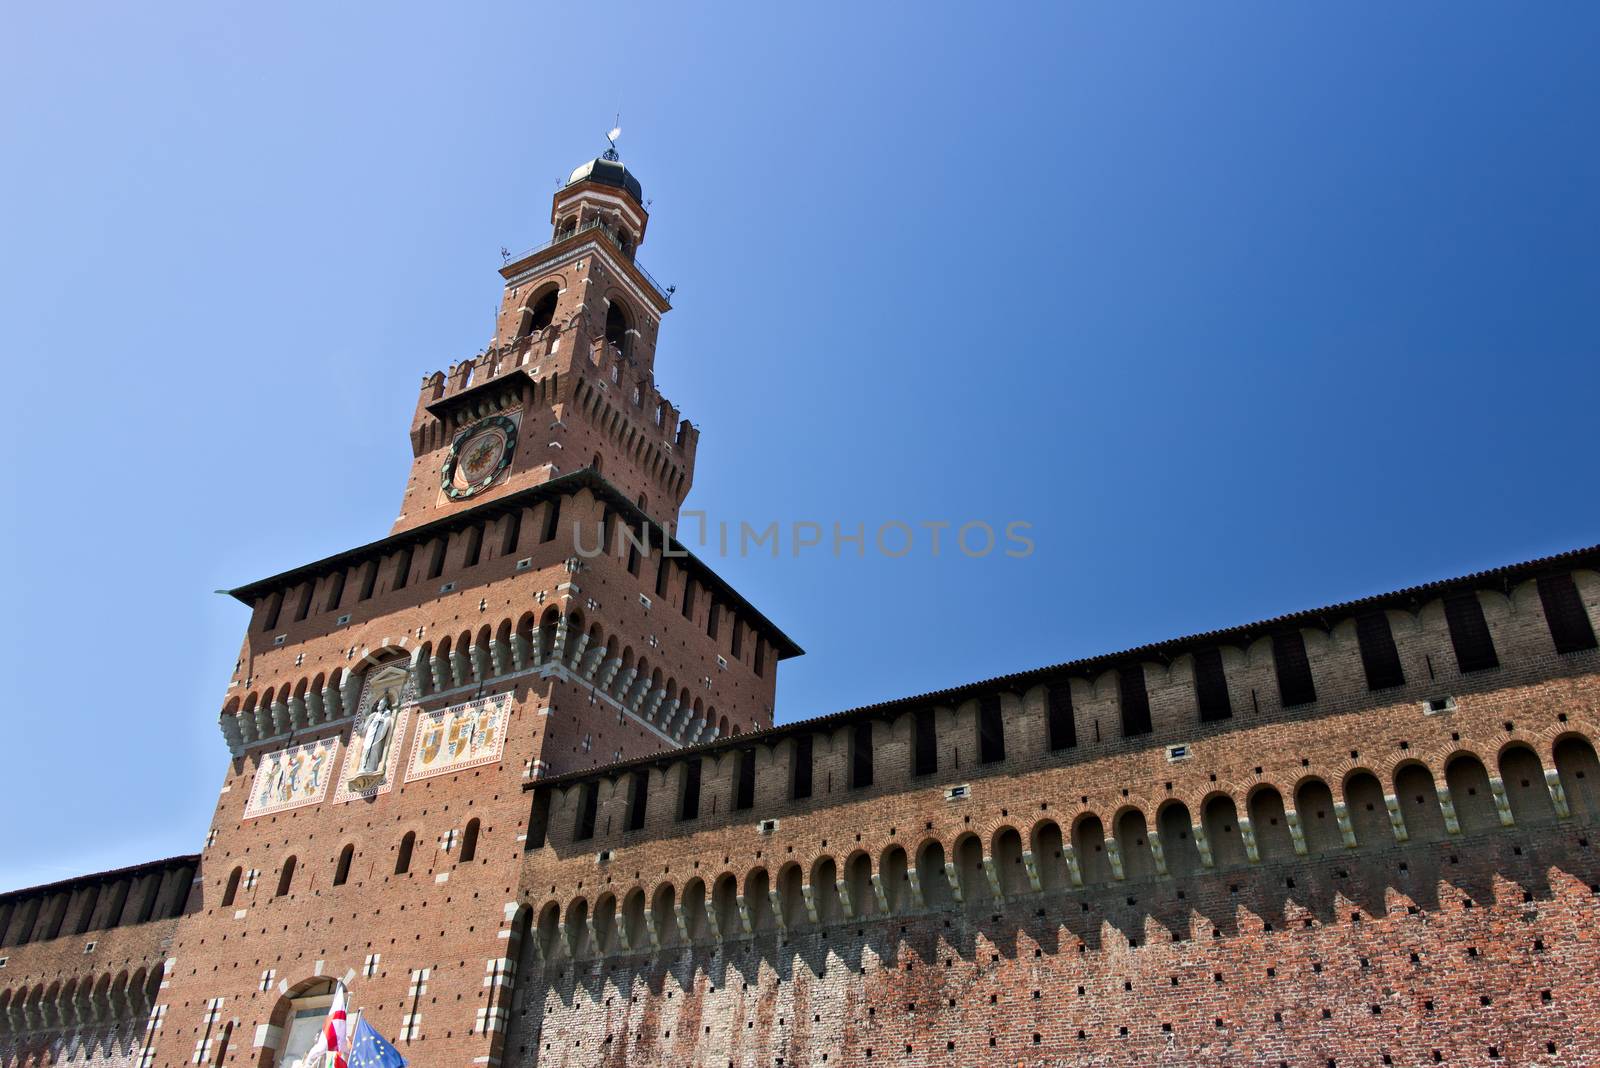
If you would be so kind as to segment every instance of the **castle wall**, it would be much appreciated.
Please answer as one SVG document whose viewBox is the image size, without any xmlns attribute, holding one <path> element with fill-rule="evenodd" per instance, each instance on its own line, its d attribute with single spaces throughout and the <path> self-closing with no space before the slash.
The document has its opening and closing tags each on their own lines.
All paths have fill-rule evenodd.
<svg viewBox="0 0 1600 1068">
<path fill-rule="evenodd" d="M 1593 1056 L 1595 884 L 1590 838 L 1600 814 L 1600 651 L 1558 653 L 1532 581 L 1478 594 L 1500 666 L 1464 672 L 1439 598 L 1388 614 L 1405 683 L 1372 691 L 1352 620 L 1330 611 L 1327 631 L 1304 631 L 1317 699 L 1283 707 L 1268 636 L 1221 650 L 1231 716 L 1201 723 L 1193 654 L 1132 656 L 1045 679 L 1002 680 L 985 693 L 865 710 L 635 766 L 540 785 L 522 880 L 517 982 L 507 1052 L 524 1064 L 819 1064 L 829 1064 L 1176 1063 L 1402 1064 L 1484 1062 L 1588 1063 Z M 1147 683 L 1151 730 L 1123 737 L 1120 675 L 1137 664 Z M 927 710 L 937 728 L 937 772 L 915 775 L 916 721 Z M 1050 706 L 1069 687 L 1078 743 L 1051 749 Z M 1005 756 L 983 764 L 982 712 L 998 701 Z M 794 800 L 796 746 L 811 737 L 811 797 Z M 681 801 L 689 761 L 702 769 L 698 814 L 683 819 Z M 861 724 L 871 723 L 872 785 L 855 786 Z M 642 829 L 629 829 L 635 775 L 649 784 Z M 1600 584 L 1583 571 L 1576 581 L 1592 623 Z M 741 798 L 740 778 L 754 767 L 754 788 Z M 592 798 L 594 834 L 579 837 Z"/>
<path fill-rule="evenodd" d="M 517 1066 L 993 1065 L 1355 1065 L 1494 1064 L 1587 1065 L 1600 1061 L 1600 1031 L 1595 1030 L 1596 884 L 1592 818 L 1582 824 L 1490 831 L 1431 846 L 1378 846 L 1331 857 L 1278 861 L 1175 879 L 1139 879 L 1113 886 L 1019 894 L 1002 904 L 923 910 L 733 940 L 531 967 L 513 1002 L 504 1063 Z"/>
</svg>

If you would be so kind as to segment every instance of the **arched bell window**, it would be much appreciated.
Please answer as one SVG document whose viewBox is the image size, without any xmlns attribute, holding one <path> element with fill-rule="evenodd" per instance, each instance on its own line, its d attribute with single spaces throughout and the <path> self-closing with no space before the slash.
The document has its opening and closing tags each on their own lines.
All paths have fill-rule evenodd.
<svg viewBox="0 0 1600 1068">
<path fill-rule="evenodd" d="M 615 346 L 619 353 L 626 355 L 628 351 L 628 336 L 629 324 L 626 313 L 620 302 L 613 300 L 608 306 L 605 325 L 605 340 L 608 345 Z"/>
<path fill-rule="evenodd" d="M 531 335 L 548 327 L 553 321 L 556 309 L 558 290 L 553 284 L 548 289 L 529 305 L 525 307 L 518 331 L 518 338 Z"/>
</svg>

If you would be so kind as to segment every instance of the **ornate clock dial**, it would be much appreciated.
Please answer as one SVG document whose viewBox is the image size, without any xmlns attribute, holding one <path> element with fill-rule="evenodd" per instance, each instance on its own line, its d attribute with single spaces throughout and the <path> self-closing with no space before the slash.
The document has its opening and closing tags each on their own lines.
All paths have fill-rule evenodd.
<svg viewBox="0 0 1600 1068">
<path fill-rule="evenodd" d="M 515 449 L 517 427 L 514 421 L 504 416 L 491 416 L 468 428 L 455 438 L 442 471 L 442 489 L 452 499 L 467 498 L 489 487 L 508 467 Z"/>
</svg>

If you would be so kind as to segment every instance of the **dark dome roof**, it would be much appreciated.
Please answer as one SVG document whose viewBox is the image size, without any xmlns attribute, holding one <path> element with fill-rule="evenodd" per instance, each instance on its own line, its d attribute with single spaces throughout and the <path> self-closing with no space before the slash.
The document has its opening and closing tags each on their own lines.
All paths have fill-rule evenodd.
<svg viewBox="0 0 1600 1068">
<path fill-rule="evenodd" d="M 643 205 L 642 186 L 638 180 L 620 160 L 600 157 L 580 165 L 571 174 L 566 185 L 571 185 L 586 180 L 593 181 L 621 189 L 628 193 L 638 204 Z"/>
</svg>

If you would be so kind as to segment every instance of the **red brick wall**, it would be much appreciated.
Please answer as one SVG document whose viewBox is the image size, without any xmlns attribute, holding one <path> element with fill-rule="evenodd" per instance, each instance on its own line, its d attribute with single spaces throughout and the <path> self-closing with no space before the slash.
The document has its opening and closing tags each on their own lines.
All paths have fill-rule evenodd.
<svg viewBox="0 0 1600 1068">
<path fill-rule="evenodd" d="M 1439 848 L 1401 848 L 1168 881 L 1036 896 L 997 907 L 918 914 L 685 950 L 556 964 L 519 989 L 506 1058 L 511 1065 L 816 1065 L 958 1065 L 991 1064 L 1422 1065 L 1490 1063 L 1588 1065 L 1600 1060 L 1595 967 L 1600 958 L 1600 906 L 1590 885 L 1600 879 L 1587 825 L 1476 835 Z"/>
<path fill-rule="evenodd" d="M 597 838 L 571 840 L 577 785 L 554 788 L 547 843 L 529 853 L 523 877 L 524 937 L 508 1052 L 515 1064 L 739 1065 L 826 1064 L 1356 1064 L 1489 1063 L 1592 1064 L 1600 1054 L 1595 1028 L 1600 871 L 1591 846 L 1600 821 L 1600 653 L 1551 656 L 1537 611 L 1498 621 L 1500 671 L 1445 680 L 1428 606 L 1399 629 L 1406 665 L 1434 656 L 1402 691 L 1369 695 L 1355 673 L 1339 674 L 1341 638 L 1317 652 L 1319 703 L 1308 710 L 1240 709 L 1226 722 L 1199 727 L 1174 688 L 1151 685 L 1157 733 L 1051 754 L 1043 745 L 1041 688 L 1005 699 L 1008 757 L 1001 765 L 975 766 L 974 701 L 940 711 L 941 772 L 923 781 L 909 776 L 908 713 L 877 725 L 876 785 L 858 792 L 844 785 L 846 724 L 818 726 L 814 798 L 787 800 L 789 739 L 759 749 L 755 807 L 729 814 L 736 749 L 706 756 L 700 819 L 676 819 L 681 760 L 653 769 L 646 829 L 622 831 L 629 776 L 601 779 Z M 965 901 L 918 902 L 895 857 L 899 848 L 931 896 L 949 859 Z M 1131 813 L 1160 834 L 1167 873 L 1155 872 L 1147 832 L 1123 834 Z M 1075 886 L 1049 835 L 1056 827 L 1074 849 L 1085 885 Z M 1454 711 L 1428 716 L 1418 699 L 1433 690 L 1456 697 Z M 1296 812 L 1307 850 L 1297 851 L 1277 796 Z M 1434 786 L 1447 788 L 1461 833 L 1449 832 Z M 1259 860 L 1248 857 L 1239 816 L 1250 815 Z M 1193 755 L 1173 764 L 1162 746 L 1181 737 Z M 1392 794 L 1407 836 L 1398 841 L 1384 797 Z M 944 787 L 965 783 L 971 796 L 947 802 Z M 1560 819 L 1548 769 L 1572 815 Z M 1026 868 L 1030 856 L 1044 883 L 1035 891 Z M 1196 836 L 1204 835 L 1214 863 L 1202 861 Z M 1502 816 L 1490 777 L 1504 784 Z"/>
</svg>

